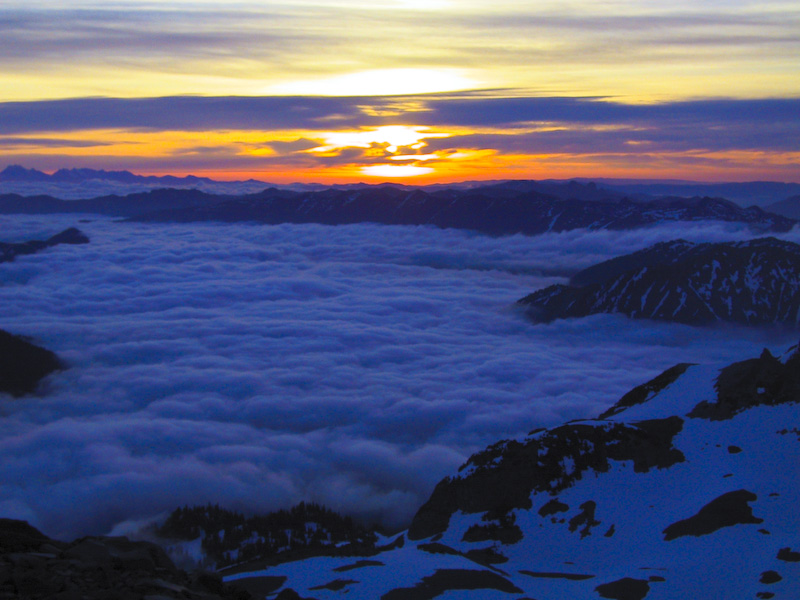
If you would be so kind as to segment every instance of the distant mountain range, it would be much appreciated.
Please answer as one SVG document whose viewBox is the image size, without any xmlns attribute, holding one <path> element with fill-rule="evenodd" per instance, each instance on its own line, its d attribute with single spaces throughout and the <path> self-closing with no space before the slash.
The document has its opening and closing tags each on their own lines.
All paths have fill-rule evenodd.
<svg viewBox="0 0 800 600">
<path fill-rule="evenodd" d="M 688 197 L 697 196 L 723 197 L 743 206 L 749 206 L 754 205 L 765 208 L 770 205 L 790 197 L 800 195 L 800 183 L 790 183 L 763 181 L 727 183 L 706 183 L 686 181 L 670 181 L 666 182 L 650 181 L 625 181 L 610 179 L 597 179 L 596 182 L 606 188 L 636 198 L 643 199 L 651 197 L 670 196 Z"/>
<path fill-rule="evenodd" d="M 160 188 L 194 189 L 217 194 L 240 194 L 253 193 L 270 186 L 267 183 L 255 180 L 225 182 L 191 175 L 180 177 L 170 175 L 160 176 L 148 176 L 138 175 L 128 171 L 111 171 L 83 168 L 61 169 L 51 174 L 17 165 L 10 165 L 0 172 L 0 194 L 7 193 L 18 194 L 26 196 L 47 195 L 63 199 L 85 199 L 112 194 L 125 195 L 144 192 Z"/>
<path fill-rule="evenodd" d="M 122 196 L 112 195 L 82 200 L 64 200 L 45 195 L 33 196 L 23 196 L 16 194 L 0 194 L 0 214 L 59 214 L 63 213 L 76 214 L 96 214 L 121 217 L 132 217 L 165 210 L 183 209 L 216 204 L 232 198 L 232 196 L 219 196 L 192 189 L 175 189 L 167 188 Z"/>
<path fill-rule="evenodd" d="M 724 366 L 679 364 L 631 391 L 596 419 L 574 421 L 549 430 L 533 430 L 525 439 L 501 441 L 472 456 L 457 472 L 441 481 L 414 518 L 410 528 L 387 545 L 364 554 L 332 556 L 328 554 L 276 564 L 264 558 L 223 571 L 226 582 L 281 599 L 335 599 L 345 594 L 354 600 L 410 600 L 449 597 L 485 599 L 548 598 L 638 600 L 649 598 L 763 598 L 790 599 L 800 597 L 800 537 L 796 534 L 800 440 L 800 355 L 796 350 L 780 360 L 765 350 L 760 357 Z"/>
<path fill-rule="evenodd" d="M 797 195 L 767 206 L 766 209 L 770 212 L 795 219 L 800 219 L 800 195 Z"/>
<path fill-rule="evenodd" d="M 124 217 L 147 222 L 246 221 L 270 224 L 289 223 L 316 223 L 332 225 L 375 223 L 391 225 L 421 225 L 472 230 L 493 235 L 536 234 L 565 231 L 579 228 L 624 230 L 670 221 L 693 221 L 710 220 L 745 223 L 761 232 L 784 232 L 792 228 L 797 221 L 752 207 L 744 209 L 731 202 L 716 198 L 662 198 L 644 202 L 634 202 L 616 193 L 604 191 L 591 184 L 539 184 L 535 182 L 509 182 L 474 188 L 443 188 L 433 191 L 389 185 L 365 186 L 309 192 L 300 192 L 271 188 L 255 194 L 237 196 L 208 194 L 197 190 L 162 189 L 125 196 L 113 195 L 84 200 L 63 200 L 47 196 L 26 197 L 13 194 L 0 195 L 0 214 L 92 213 Z"/>
<path fill-rule="evenodd" d="M 212 179 L 190 175 L 183 177 L 169 176 L 147 176 L 137 175 L 127 170 L 117 171 L 98 170 L 85 168 L 60 169 L 51 175 L 35 169 L 28 169 L 18 165 L 10 165 L 0 172 L 0 182 L 14 181 L 19 182 L 44 182 L 77 183 L 93 180 L 105 180 L 131 184 L 136 183 L 149 183 L 156 184 L 166 187 L 172 186 L 195 185 L 203 183 L 214 183 Z"/>
<path fill-rule="evenodd" d="M 62 168 L 51 174 L 18 165 L 11 165 L 0 171 L 0 193 L 14 193 L 27 196 L 46 195 L 64 199 L 85 199 L 112 194 L 125 195 L 163 188 L 195 189 L 213 194 L 230 195 L 253 194 L 272 187 L 299 192 L 323 191 L 328 189 L 349 190 L 371 187 L 363 183 L 329 185 L 317 183 L 295 183 L 282 185 L 251 179 L 244 181 L 220 181 L 192 175 L 182 176 L 142 176 L 126 170 L 118 171 L 84 168 Z M 665 197 L 701 197 L 726 198 L 743 207 L 755 205 L 763 208 L 800 194 L 800 183 L 789 183 L 762 181 L 735 183 L 711 183 L 665 180 L 633 180 L 598 178 L 594 179 L 576 178 L 572 180 L 523 180 L 469 181 L 421 186 L 393 184 L 406 189 L 420 189 L 430 193 L 444 189 L 468 189 L 514 185 L 520 191 L 534 191 L 566 199 L 597 200 L 626 197 L 635 201 L 645 201 Z"/>
<path fill-rule="evenodd" d="M 572 184 L 566 187 L 571 196 L 582 195 L 584 199 L 573 197 L 567 198 L 532 190 L 522 190 L 519 181 L 464 190 L 451 188 L 429 192 L 386 185 L 350 190 L 331 190 L 302 193 L 271 189 L 258 194 L 195 207 L 171 209 L 137 216 L 135 220 L 168 222 L 217 221 L 249 221 L 273 224 L 282 223 L 318 223 L 334 225 L 366 222 L 396 225 L 431 225 L 443 228 L 467 229 L 494 235 L 537 234 L 582 228 L 595 229 L 631 229 L 668 221 L 714 220 L 746 223 L 759 231 L 789 231 L 796 221 L 768 213 L 756 207 L 745 209 L 723 199 L 707 198 L 666 198 L 645 202 L 635 202 L 608 192 L 601 200 L 595 187 Z M 577 189 L 583 194 L 571 193 Z"/>
<path fill-rule="evenodd" d="M 800 245 L 771 238 L 764 238 L 743 242 L 695 244 L 681 240 L 657 244 L 641 251 L 600 263 L 575 275 L 569 285 L 554 285 L 529 295 L 519 301 L 531 318 L 538 321 L 548 321 L 559 318 L 579 317 L 599 313 L 618 313 L 633 317 L 697 324 L 728 322 L 753 325 L 780 324 L 796 327 L 800 324 Z"/>
</svg>

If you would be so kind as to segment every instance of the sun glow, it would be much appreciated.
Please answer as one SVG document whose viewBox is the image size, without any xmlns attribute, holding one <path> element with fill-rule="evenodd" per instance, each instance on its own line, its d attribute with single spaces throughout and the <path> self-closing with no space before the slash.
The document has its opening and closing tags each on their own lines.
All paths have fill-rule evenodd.
<svg viewBox="0 0 800 600">
<path fill-rule="evenodd" d="M 400 178 L 411 177 L 429 174 L 433 172 L 434 168 L 408 165 L 373 165 L 364 167 L 360 170 L 364 174 L 372 177 L 387 178 Z"/>
<path fill-rule="evenodd" d="M 479 82 L 465 76 L 461 69 L 436 69 L 403 68 L 399 69 L 383 69 L 369 70 L 346 74 L 333 77 L 283 83 L 264 90 L 267 94 L 290 95 L 353 96 L 383 96 L 434 93 L 472 89 L 479 86 Z"/>
<path fill-rule="evenodd" d="M 408 148 L 419 149 L 425 146 L 424 139 L 451 137 L 449 133 L 431 132 L 425 127 L 395 126 L 384 126 L 367 130 L 331 132 L 322 133 L 321 136 L 325 142 L 325 145 L 313 148 L 309 152 L 317 154 L 326 154 L 346 148 L 369 148 L 375 145 L 385 145 L 386 152 L 393 154 L 400 148 Z"/>
</svg>

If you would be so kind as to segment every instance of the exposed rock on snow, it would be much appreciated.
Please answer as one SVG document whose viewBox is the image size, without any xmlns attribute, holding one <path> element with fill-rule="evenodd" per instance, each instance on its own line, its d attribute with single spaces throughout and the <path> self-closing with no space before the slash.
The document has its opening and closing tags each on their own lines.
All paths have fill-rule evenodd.
<svg viewBox="0 0 800 600">
<path fill-rule="evenodd" d="M 337 598 L 344 592 L 351 599 L 462 598 L 496 599 L 543 598 L 667 600 L 678 598 L 797 598 L 800 594 L 800 538 L 798 532 L 800 457 L 797 429 L 786 427 L 800 418 L 800 394 L 795 387 L 800 355 L 796 352 L 781 360 L 764 351 L 761 357 L 729 365 L 678 365 L 626 395 L 599 419 L 570 423 L 554 429 L 532 432 L 523 440 L 502 441 L 473 456 L 456 474 L 442 481 L 414 519 L 404 546 L 380 551 L 368 568 L 354 569 L 338 591 L 331 589 L 342 571 L 360 563 L 350 558 L 319 556 L 250 572 L 244 565 L 231 581 L 266 576 L 287 578 L 277 598 Z"/>
<path fill-rule="evenodd" d="M 718 322 L 731 322 L 752 325 L 780 324 L 795 327 L 800 326 L 800 245 L 772 238 L 763 238 L 744 242 L 698 244 L 682 241 L 660 243 L 641 251 L 598 264 L 575 275 L 569 285 L 553 285 L 529 295 L 519 301 L 533 321 L 543 321 L 602 313 L 621 313 L 631 317 L 671 321 L 697 325 Z"/>
</svg>

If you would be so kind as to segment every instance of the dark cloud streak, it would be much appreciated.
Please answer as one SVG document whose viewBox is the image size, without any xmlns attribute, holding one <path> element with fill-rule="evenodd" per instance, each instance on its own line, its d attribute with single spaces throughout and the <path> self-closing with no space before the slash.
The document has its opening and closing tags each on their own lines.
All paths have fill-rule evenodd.
<svg viewBox="0 0 800 600">
<path fill-rule="evenodd" d="M 260 97 L 212 97 L 186 96 L 136 99 L 90 98 L 31 102 L 0 102 L 0 134 L 13 134 L 121 128 L 148 130 L 177 130 L 196 131 L 230 129 L 265 130 L 338 129 L 402 123 L 440 127 L 521 128 L 534 124 L 555 123 L 586 125 L 617 125 L 662 127 L 706 125 L 746 128 L 765 125 L 800 127 L 800 98 L 742 100 L 720 99 L 672 102 L 650 105 L 634 105 L 597 98 L 524 97 L 495 98 L 443 95 L 388 97 L 314 97 L 282 96 Z M 363 109 L 395 108 L 404 100 L 422 103 L 426 110 L 415 110 L 396 115 L 366 114 Z"/>
</svg>

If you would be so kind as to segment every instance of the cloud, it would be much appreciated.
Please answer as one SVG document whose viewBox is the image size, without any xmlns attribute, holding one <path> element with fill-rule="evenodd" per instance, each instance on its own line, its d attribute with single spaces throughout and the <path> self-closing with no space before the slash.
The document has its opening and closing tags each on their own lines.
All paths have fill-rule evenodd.
<svg viewBox="0 0 800 600">
<path fill-rule="evenodd" d="M 95 140 L 81 140 L 37 137 L 33 138 L 19 137 L 4 137 L 0 139 L 0 146 L 8 148 L 21 149 L 46 148 L 87 148 L 111 145 L 111 142 Z"/>
<path fill-rule="evenodd" d="M 4 64 L 14 69 L 53 60 L 61 62 L 68 56 L 95 65 L 109 62 L 110 57 L 123 58 L 141 65 L 152 65 L 155 60 L 172 62 L 177 59 L 190 64 L 203 61 L 209 67 L 224 54 L 251 55 L 265 60 L 285 54 L 288 45 L 301 42 L 307 46 L 317 46 L 317 41 L 311 33 L 304 34 L 295 26 L 300 13 L 290 7 L 261 6 L 259 11 L 226 6 L 224 11 L 195 6 L 187 9 L 172 6 L 167 10 L 140 5 L 135 9 L 110 3 L 92 5 L 88 3 L 81 8 L 57 7 L 20 7 L 10 9 L 0 16 L 0 22 L 6 34 L 0 42 Z"/>
<path fill-rule="evenodd" d="M 0 399 L 0 514 L 28 519 L 51 535 L 64 537 L 107 532 L 125 521 L 146 519 L 185 504 L 213 502 L 248 512 L 283 508 L 301 500 L 315 500 L 347 513 L 402 527 L 441 477 L 452 473 L 471 453 L 500 439 L 519 436 L 534 428 L 598 414 L 631 388 L 680 361 L 726 361 L 753 356 L 766 345 L 778 353 L 795 342 L 794 334 L 733 328 L 699 330 L 682 325 L 656 324 L 605 315 L 539 325 L 528 322 L 512 305 L 517 299 L 596 261 L 676 237 L 698 240 L 745 239 L 753 235 L 744 228 L 721 224 L 674 225 L 630 232 L 578 231 L 534 237 L 494 237 L 423 227 L 215 224 L 170 225 L 124 223 L 90 216 L 80 226 L 93 240 L 86 247 L 60 247 L 0 265 L 1 328 L 31 336 L 66 360 L 71 368 L 48 378 L 39 396 Z M 72 216 L 0 216 L 5 240 L 42 238 L 75 223 Z"/>
<path fill-rule="evenodd" d="M 149 2 L 85 2 L 77 9 L 58 3 L 11 3 L 0 16 L 4 36 L 0 40 L 0 56 L 5 70 L 79 75 L 86 66 L 103 76 L 116 67 L 138 78 L 143 70 L 162 76 L 186 75 L 187 81 L 209 75 L 224 77 L 238 89 L 245 85 L 254 94 L 263 81 L 283 83 L 393 68 L 470 69 L 482 78 L 504 80 L 504 85 L 531 85 L 531 72 L 539 89 L 579 88 L 597 77 L 592 88 L 602 87 L 602 79 L 620 78 L 619 65 L 632 74 L 626 84 L 648 87 L 652 82 L 643 78 L 654 69 L 688 68 L 690 78 L 695 65 L 704 66 L 705 81 L 718 85 L 731 75 L 753 73 L 753 61 L 788 70 L 796 44 L 797 8 L 784 3 L 761 2 L 756 10 L 729 2 L 713 11 L 697 4 L 682 3 L 650 8 L 634 2 L 605 3 L 601 8 L 585 1 L 555 8 L 547 3 L 459 3 L 458 9 L 419 11 L 396 11 L 397 4 L 308 2 L 240 2 L 220 8 L 210 4 L 171 3 L 167 9 Z M 209 95 L 219 81 L 205 81 L 194 92 Z M 708 71 L 722 62 L 728 67 L 718 74 Z M 126 85 L 123 81 L 102 85 Z"/>
<path fill-rule="evenodd" d="M 474 128 L 476 133 L 437 140 L 433 134 L 427 138 L 432 147 L 452 148 L 477 146 L 528 152 L 594 151 L 610 145 L 612 150 L 631 150 L 630 142 L 650 142 L 657 151 L 680 151 L 699 148 L 716 150 L 755 149 L 793 151 L 794 132 L 800 132 L 800 99 L 702 100 L 644 105 L 626 104 L 605 99 L 538 97 L 488 98 L 469 94 L 419 96 L 406 99 L 407 110 L 397 109 L 399 98 L 265 97 L 175 97 L 130 99 L 98 98 L 0 103 L 0 135 L 18 135 L 11 141 L 20 143 L 19 134 L 92 130 L 195 131 L 239 130 L 271 132 L 303 130 L 307 132 L 350 131 L 402 124 L 435 128 L 438 132 L 454 128 Z M 316 141 L 300 138 L 290 142 L 269 140 L 266 133 L 263 144 L 280 153 L 293 153 L 313 147 Z"/>
<path fill-rule="evenodd" d="M 797 157 L 794 141 L 800 134 L 800 99 L 706 100 L 639 105 L 595 98 L 518 97 L 502 98 L 472 94 L 436 94 L 411 97 L 353 98 L 309 97 L 174 97 L 129 99 L 91 98 L 52 101 L 0 103 L 0 150 L 10 162 L 52 171 L 67 165 L 111 169 L 132 169 L 142 172 L 248 172 L 258 179 L 321 180 L 356 177 L 368 166 L 384 166 L 388 160 L 432 168 L 441 177 L 524 177 L 526 173 L 550 173 L 563 177 L 605 174 L 717 179 L 759 179 L 792 180 Z M 420 143 L 409 146 L 381 138 L 381 132 L 418 130 Z"/>
<path fill-rule="evenodd" d="M 205 131 L 230 129 L 260 131 L 270 131 L 322 128 L 327 120 L 336 117 L 338 126 L 355 126 L 368 124 L 357 107 L 359 99 L 314 97 L 208 97 L 181 96 L 158 98 L 95 98 L 56 100 L 37 102 L 9 102 L 0 104 L 0 134 L 65 131 L 115 129 L 178 131 Z"/>
<path fill-rule="evenodd" d="M 685 123 L 719 123 L 732 124 L 784 122 L 798 123 L 797 111 L 800 99 L 717 99 L 664 102 L 650 105 L 632 104 L 602 98 L 530 97 L 488 98 L 477 96 L 445 97 L 432 98 L 427 111 L 416 115 L 422 124 L 469 126 L 521 126 L 533 123 L 565 123 L 590 125 L 671 125 Z"/>
</svg>

